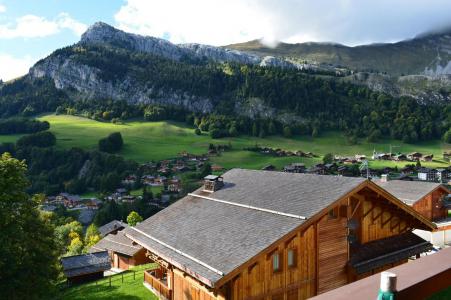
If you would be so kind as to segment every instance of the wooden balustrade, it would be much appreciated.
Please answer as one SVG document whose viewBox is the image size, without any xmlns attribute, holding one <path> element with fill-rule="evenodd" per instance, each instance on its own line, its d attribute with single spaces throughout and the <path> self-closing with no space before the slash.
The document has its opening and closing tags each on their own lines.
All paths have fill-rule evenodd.
<svg viewBox="0 0 451 300">
<path fill-rule="evenodd" d="M 144 281 L 150 285 L 154 290 L 160 294 L 159 296 L 165 297 L 167 299 L 172 299 L 171 297 L 172 291 L 168 288 L 166 284 L 165 284 L 159 279 L 154 276 L 150 273 L 152 271 L 145 271 L 144 274 Z"/>
</svg>

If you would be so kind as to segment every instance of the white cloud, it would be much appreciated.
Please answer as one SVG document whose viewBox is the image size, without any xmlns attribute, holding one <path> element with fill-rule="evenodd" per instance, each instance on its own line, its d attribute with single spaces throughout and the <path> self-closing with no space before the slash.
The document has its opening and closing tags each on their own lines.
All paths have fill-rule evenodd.
<svg viewBox="0 0 451 300">
<path fill-rule="evenodd" d="M 0 53 L 0 80 L 7 81 L 19 77 L 26 74 L 31 66 L 37 61 L 34 59 L 30 56 L 21 57 L 21 58 L 11 56 L 10 54 Z"/>
<path fill-rule="evenodd" d="M 73 19 L 66 13 L 61 13 L 53 20 L 49 20 L 43 17 L 32 15 L 27 15 L 17 18 L 14 23 L 9 23 L 0 25 L 0 38 L 6 39 L 19 38 L 36 38 L 48 36 L 56 34 L 60 32 L 64 29 L 68 29 L 77 35 L 81 35 L 86 30 L 87 26 Z"/>
<path fill-rule="evenodd" d="M 426 1 L 422 0 L 385 0 L 373 1 L 351 0 L 315 0 L 190 0 L 126 0 L 126 2 L 115 15 L 116 24 L 123 30 L 160 37 L 167 37 L 174 42 L 195 42 L 219 45 L 240 42 L 263 37 L 271 45 L 277 40 L 295 42 L 312 41 L 332 41 L 355 45 L 359 43 L 393 41 L 412 37 L 419 33 L 444 25 L 451 20 L 451 1 L 447 0 Z"/>
<path fill-rule="evenodd" d="M 0 13 L 2 13 L 6 12 L 6 7 L 4 5 L 0 4 Z"/>
</svg>

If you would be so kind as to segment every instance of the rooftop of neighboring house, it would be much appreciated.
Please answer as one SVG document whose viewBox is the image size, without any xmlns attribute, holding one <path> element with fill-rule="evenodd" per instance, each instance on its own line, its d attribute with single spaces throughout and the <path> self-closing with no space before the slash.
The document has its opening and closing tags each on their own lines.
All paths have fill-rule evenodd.
<svg viewBox="0 0 451 300">
<path fill-rule="evenodd" d="M 412 205 L 436 189 L 441 186 L 445 187 L 439 183 L 431 182 L 417 181 L 395 180 L 389 180 L 385 181 L 381 180 L 375 180 L 374 182 L 399 199 L 408 205 Z"/>
<path fill-rule="evenodd" d="M 121 221 L 115 220 L 112 221 L 104 225 L 99 227 L 99 231 L 101 235 L 101 236 L 105 236 L 110 233 L 114 231 L 123 229 L 124 228 L 128 227 L 128 224 L 125 223 Z"/>
<path fill-rule="evenodd" d="M 66 277 L 71 277 L 78 276 L 95 273 L 107 270 L 111 268 L 110 258 L 107 251 L 98 252 L 86 254 L 71 256 L 61 258 L 61 262 L 63 267 L 63 271 Z"/>
</svg>

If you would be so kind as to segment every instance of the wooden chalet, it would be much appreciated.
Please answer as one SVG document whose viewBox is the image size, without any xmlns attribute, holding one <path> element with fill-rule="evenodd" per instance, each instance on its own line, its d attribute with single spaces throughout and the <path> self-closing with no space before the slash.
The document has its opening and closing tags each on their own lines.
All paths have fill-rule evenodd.
<svg viewBox="0 0 451 300">
<path fill-rule="evenodd" d="M 451 242 L 451 218 L 448 217 L 451 210 L 451 203 L 445 200 L 451 192 L 446 186 L 439 183 L 432 182 L 416 181 L 390 180 L 388 181 L 374 181 L 380 186 L 399 199 L 411 207 L 426 218 L 434 223 L 438 227 L 432 231 L 415 230 L 415 233 L 437 246 L 442 246 Z"/>
<path fill-rule="evenodd" d="M 109 256 L 111 260 L 112 267 L 123 270 L 127 270 L 131 267 L 143 264 L 150 262 L 150 259 L 146 255 L 146 250 L 140 245 L 134 242 L 125 236 L 125 233 L 131 229 L 128 227 L 114 234 L 109 234 L 100 240 L 100 241 L 90 248 L 89 252 L 92 253 L 102 251 L 108 251 Z"/>
<path fill-rule="evenodd" d="M 145 272 L 145 284 L 163 299 L 191 300 L 236 299 L 294 300 L 311 297 L 405 262 L 410 257 L 429 250 L 433 245 L 412 233 L 413 228 L 434 230 L 434 224 L 376 184 L 363 178 L 357 178 L 234 169 L 225 173 L 219 182 L 214 178 L 207 178 L 207 185 L 190 194 L 129 230 L 125 235 L 148 250 L 148 257 L 160 264 L 160 269 Z"/>
<path fill-rule="evenodd" d="M 94 253 L 71 256 L 61 258 L 61 263 L 63 268 L 63 272 L 66 277 L 69 284 L 73 284 L 86 282 L 99 279 L 104 276 L 104 271 L 109 270 L 111 266 L 110 260 L 107 251 L 103 251 Z"/>
<path fill-rule="evenodd" d="M 448 215 L 448 208 L 444 205 L 443 200 L 445 196 L 451 193 L 451 192 L 446 186 L 439 183 L 419 181 L 387 180 L 377 180 L 375 183 L 408 205 L 413 207 L 415 210 L 426 218 L 431 221 L 437 221 L 446 218 Z"/>
</svg>

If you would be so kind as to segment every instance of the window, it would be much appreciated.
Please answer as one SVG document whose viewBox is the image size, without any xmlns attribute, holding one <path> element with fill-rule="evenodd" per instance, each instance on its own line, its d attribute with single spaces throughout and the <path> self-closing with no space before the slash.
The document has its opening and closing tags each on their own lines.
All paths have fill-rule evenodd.
<svg viewBox="0 0 451 300">
<path fill-rule="evenodd" d="M 295 267 L 296 265 L 296 249 L 288 249 L 287 255 L 287 259 L 288 267 Z"/>
<path fill-rule="evenodd" d="M 280 271 L 280 257 L 279 252 L 278 254 L 277 252 L 273 254 L 272 258 L 272 262 L 273 272 L 277 272 Z"/>
</svg>

